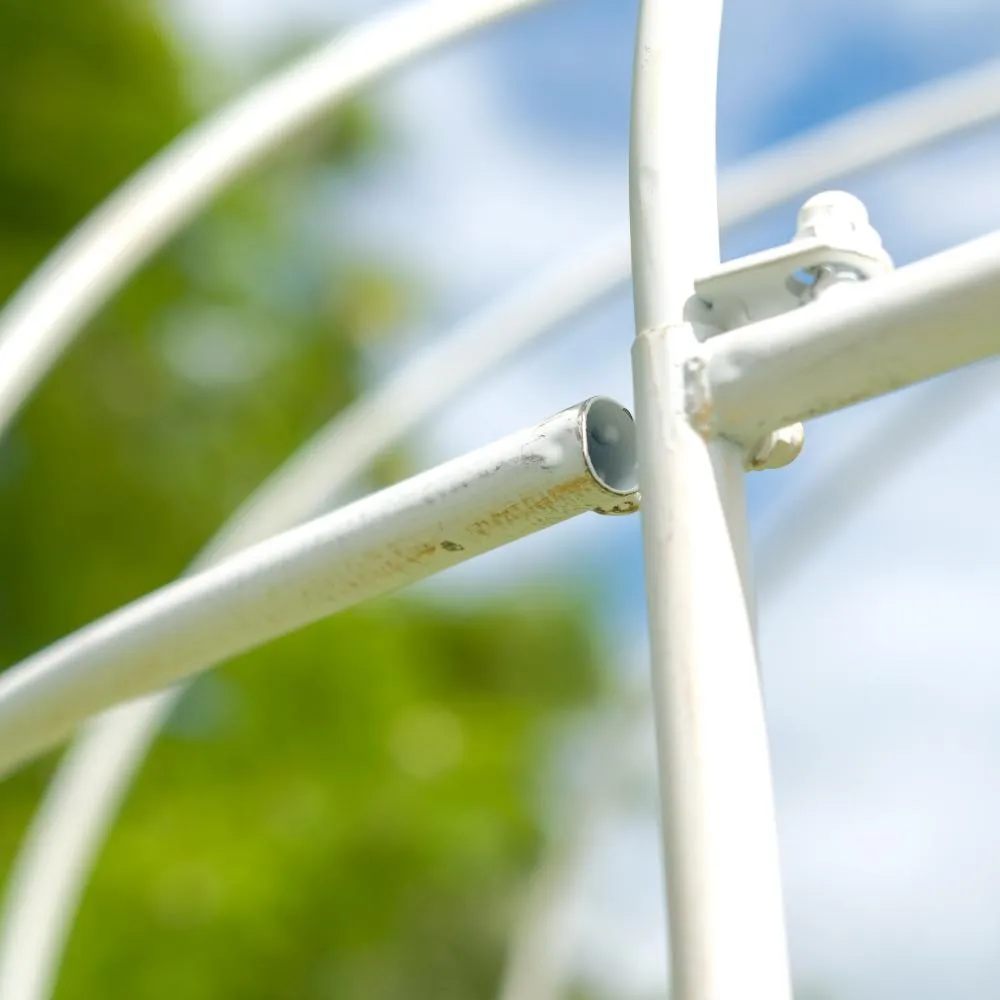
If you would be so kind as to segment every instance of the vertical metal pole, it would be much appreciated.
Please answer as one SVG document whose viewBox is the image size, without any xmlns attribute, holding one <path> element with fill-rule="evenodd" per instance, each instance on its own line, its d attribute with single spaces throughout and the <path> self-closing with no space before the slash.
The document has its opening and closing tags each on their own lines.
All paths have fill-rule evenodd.
<svg viewBox="0 0 1000 1000">
<path fill-rule="evenodd" d="M 685 413 L 683 368 L 694 344 L 715 331 L 690 320 L 694 277 L 711 271 L 719 262 L 715 161 L 715 107 L 722 0 L 642 0 L 636 56 L 630 170 L 632 245 L 637 336 L 633 351 L 645 555 L 672 961 L 673 997 L 678 1000 L 789 1000 L 790 988 L 767 738 L 759 684 L 747 565 L 746 517 L 741 452 L 726 440 L 705 441 L 692 427 Z"/>
</svg>

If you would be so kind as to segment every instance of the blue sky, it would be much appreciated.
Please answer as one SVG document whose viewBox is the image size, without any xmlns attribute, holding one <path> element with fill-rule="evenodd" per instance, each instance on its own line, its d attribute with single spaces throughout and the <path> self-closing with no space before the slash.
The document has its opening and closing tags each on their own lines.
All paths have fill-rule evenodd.
<svg viewBox="0 0 1000 1000">
<path fill-rule="evenodd" d="M 1000 640 L 994 627 L 1000 545 L 1000 472 L 993 458 L 1000 425 L 1000 405 L 986 401 L 936 436 L 890 477 L 865 483 L 866 504 L 805 562 L 792 583 L 761 595 L 761 632 L 793 960 L 797 977 L 838 997 L 980 998 L 1000 989 L 1000 686 Z M 424 63 L 376 90 L 376 99 L 397 140 L 394 152 L 363 181 L 328 192 L 351 241 L 417 272 L 431 292 L 429 313 L 404 337 L 404 352 L 555 258 L 626 222 L 629 89 L 636 4 L 630 0 L 562 0 Z M 725 20 L 720 81 L 719 156 L 722 166 L 847 109 L 1000 53 L 1000 7 L 986 0 L 845 0 L 832 8 L 777 0 L 730 0 Z M 572 961 L 625 998 L 662 992 L 665 964 L 654 812 L 649 807 L 624 811 L 597 832 L 563 932 Z M 629 400 L 630 301 L 626 293 L 495 376 L 421 432 L 414 445 L 427 464 L 480 444 L 596 392 Z M 900 264 L 1000 226 L 1000 130 L 959 139 L 843 185 L 864 198 L 890 252 Z M 587 517 L 441 578 L 437 593 L 494 588 L 553 570 L 587 579 L 609 596 L 608 628 L 624 662 L 639 677 L 645 660 L 638 520 Z M 761 547 L 786 527 L 802 499 L 843 459 L 859 452 L 907 400 L 894 396 L 809 425 L 805 455 L 788 470 L 750 479 L 752 522 Z M 361 16 L 385 5 L 356 0 L 169 0 L 181 28 L 233 58 L 261 48 L 281 29 L 326 31 L 338 18 Z M 725 235 L 726 256 L 786 240 L 794 227 L 794 204 Z M 943 413 L 942 398 L 922 388 L 909 396 Z M 373 361 L 373 374 L 400 361 L 396 350 Z M 954 381 L 953 395 L 973 393 L 972 382 Z"/>
</svg>

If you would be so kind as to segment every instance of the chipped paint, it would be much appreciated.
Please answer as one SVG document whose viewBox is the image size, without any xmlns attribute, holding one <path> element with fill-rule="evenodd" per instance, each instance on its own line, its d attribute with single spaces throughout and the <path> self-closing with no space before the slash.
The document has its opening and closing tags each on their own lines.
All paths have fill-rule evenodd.
<svg viewBox="0 0 1000 1000">
<path fill-rule="evenodd" d="M 685 408 L 692 426 L 703 436 L 707 436 L 711 431 L 713 412 L 713 401 L 708 377 L 706 360 L 701 355 L 692 355 L 685 360 L 684 367 Z"/>
</svg>

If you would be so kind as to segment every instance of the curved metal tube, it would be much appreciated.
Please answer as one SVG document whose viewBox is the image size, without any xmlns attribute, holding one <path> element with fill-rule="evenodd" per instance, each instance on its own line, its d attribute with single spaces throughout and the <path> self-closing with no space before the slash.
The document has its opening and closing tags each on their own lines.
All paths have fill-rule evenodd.
<svg viewBox="0 0 1000 1000">
<path fill-rule="evenodd" d="M 100 205 L 42 264 L 0 313 L 0 435 L 81 327 L 145 261 L 218 193 L 275 148 L 363 87 L 440 46 L 500 18 L 549 0 L 415 0 L 349 29 L 179 137 Z"/>
<path fill-rule="evenodd" d="M 703 436 L 687 416 L 685 374 L 702 341 L 729 340 L 689 315 L 697 278 L 720 267 L 715 124 L 717 67 L 723 0 L 641 0 L 632 106 L 629 182 L 636 336 L 631 354 L 638 439 L 646 603 L 661 822 L 660 831 L 669 921 L 671 997 L 681 1000 L 750 996 L 792 1000 L 769 750 L 760 686 L 750 573 L 743 449 L 730 440 Z"/>
<path fill-rule="evenodd" d="M 0 436 L 79 330 L 142 264 L 219 192 L 293 135 L 363 87 L 441 45 L 502 17 L 550 0 L 486 0 L 457 4 L 444 0 L 415 0 L 408 4 L 347 31 L 181 136 L 97 208 L 42 264 L 0 312 Z M 720 220 L 731 226 L 839 177 L 886 162 L 915 149 L 995 120 L 1000 114 L 1000 59 L 871 104 L 756 155 L 729 172 L 720 190 Z"/>
<path fill-rule="evenodd" d="M 800 195 L 813 193 L 830 182 L 865 169 L 885 164 L 919 148 L 986 125 L 1000 117 L 1000 59 L 995 59 L 889 96 L 838 117 L 750 157 L 727 172 L 719 193 L 720 217 L 724 225 L 742 221 Z"/>
<path fill-rule="evenodd" d="M 48 995 L 69 926 L 94 861 L 128 787 L 179 692 L 173 688 L 113 710 L 91 721 L 66 755 L 34 819 L 10 877 L 0 929 L 0 995 L 15 1000 L 43 1000 Z M 845 174 L 860 171 L 966 129 L 982 126 L 1000 115 L 1000 60 L 889 98 L 760 153 L 722 176 L 720 188 L 721 224 L 732 225 Z M 612 240 L 605 268 L 574 285 L 571 266 L 562 270 L 574 312 L 588 308 L 594 299 L 623 285 L 629 275 L 627 248 L 623 239 L 618 251 Z M 344 455 L 333 423 L 323 434 L 327 447 L 313 452 L 314 463 L 305 464 L 306 448 L 297 457 L 304 479 L 312 476 L 306 469 L 323 470 L 314 480 L 314 500 L 301 496 L 303 509 L 318 505 L 339 488 L 337 468 Z M 41 314 L 27 307 L 62 273 L 57 258 L 51 258 L 0 317 L 0 358 L 18 316 Z M 0 381 L 0 430 L 54 360 L 60 349 L 87 317 L 62 316 L 57 347 L 41 363 L 35 362 L 17 403 L 7 405 Z M 484 349 L 511 339 L 525 344 L 548 328 L 504 320 L 503 310 L 496 310 L 497 333 L 480 341 Z M 88 317 L 155 248 L 142 240 L 140 260 L 123 254 L 114 280 L 103 282 L 99 301 L 88 302 Z M 431 410 L 441 386 L 431 387 L 431 399 L 419 395 L 415 393 L 396 409 L 401 431 Z M 84 245 L 84 232 L 95 233 L 98 220 L 114 219 L 108 204 L 56 252 L 65 256 Z M 288 527 L 302 515 L 283 514 L 282 501 L 261 512 L 261 523 Z M 267 536 L 255 532 L 253 517 L 246 516 L 231 548 Z M 379 441 L 373 436 L 367 449 L 368 461 L 395 439 L 389 436 Z M 470 368 L 463 377 L 456 373 L 451 391 L 463 389 L 480 371 Z M 160 230 L 164 239 L 185 222 L 187 215 Z M 189 215 L 213 193 L 214 189 L 187 211 Z M 245 166 L 233 163 L 232 181 Z M 537 300 L 543 304 L 547 295 L 540 289 Z M 877 468 L 877 456 L 866 453 Z M 356 461 L 364 464 L 362 448 Z"/>
</svg>

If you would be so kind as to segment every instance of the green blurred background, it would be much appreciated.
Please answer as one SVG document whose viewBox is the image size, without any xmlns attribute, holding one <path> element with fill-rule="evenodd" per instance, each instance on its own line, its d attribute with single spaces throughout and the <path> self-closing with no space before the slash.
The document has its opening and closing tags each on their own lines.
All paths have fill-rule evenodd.
<svg viewBox="0 0 1000 1000">
<path fill-rule="evenodd" d="M 225 666 L 194 685 L 154 751 L 103 856 L 69 948 L 56 996 L 63 998 L 484 998 L 495 993 L 512 924 L 542 846 L 542 821 L 555 748 L 601 693 L 600 648 L 580 596 L 536 591 L 479 607 L 398 596 L 327 621 Z M 60 364 L 0 449 L 0 657 L 5 665 L 179 574 L 230 511 L 305 438 L 352 398 L 362 384 L 364 348 L 416 313 L 422 296 L 405 275 L 317 239 L 308 226 L 311 193 L 321 179 L 363 171 L 391 141 L 373 108 L 355 104 L 307 135 L 219 201 L 131 283 Z M 180 47 L 146 0 L 1 0 L 0 19 L 0 296 L 6 298 L 65 234 L 118 183 L 198 116 L 246 84 Z M 0 852 L 7 867 L 56 759 L 50 757 L 0 785 Z M 411 470 L 404 453 L 374 471 L 376 484 Z"/>
</svg>

